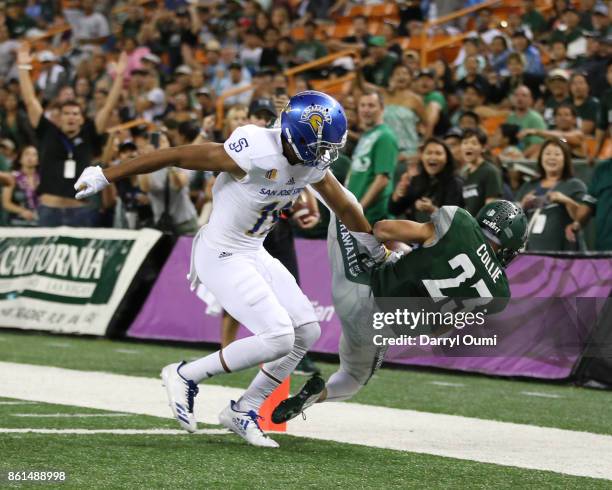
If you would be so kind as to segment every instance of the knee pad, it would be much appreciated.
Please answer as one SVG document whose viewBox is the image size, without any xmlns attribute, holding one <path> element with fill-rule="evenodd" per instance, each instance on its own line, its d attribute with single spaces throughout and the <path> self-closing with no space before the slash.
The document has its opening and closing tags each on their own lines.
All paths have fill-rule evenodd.
<svg viewBox="0 0 612 490">
<path fill-rule="evenodd" d="M 293 348 L 295 341 L 295 334 L 293 328 L 287 328 L 281 330 L 264 332 L 258 335 L 264 345 L 267 352 L 266 358 L 267 356 L 266 362 L 278 359 L 288 354 Z"/>
<path fill-rule="evenodd" d="M 320 326 L 318 322 L 312 322 L 300 326 L 295 329 L 295 346 L 304 350 L 304 352 L 308 351 L 314 344 L 319 338 L 321 334 Z"/>
</svg>

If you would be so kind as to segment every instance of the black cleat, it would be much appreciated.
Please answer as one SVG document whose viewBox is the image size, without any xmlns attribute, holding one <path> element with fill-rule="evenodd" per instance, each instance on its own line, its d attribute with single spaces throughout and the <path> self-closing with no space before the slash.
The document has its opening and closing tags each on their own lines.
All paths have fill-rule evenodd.
<svg viewBox="0 0 612 490">
<path fill-rule="evenodd" d="M 321 373 L 320 369 L 316 365 L 306 354 L 298 364 L 294 370 L 292 374 L 307 376 L 320 375 Z"/>
<path fill-rule="evenodd" d="M 272 421 L 277 424 L 286 422 L 296 417 L 318 400 L 319 396 L 325 387 L 325 382 L 322 377 L 315 375 L 305 383 L 305 384 L 297 394 L 281 402 L 274 410 L 271 417 Z"/>
</svg>

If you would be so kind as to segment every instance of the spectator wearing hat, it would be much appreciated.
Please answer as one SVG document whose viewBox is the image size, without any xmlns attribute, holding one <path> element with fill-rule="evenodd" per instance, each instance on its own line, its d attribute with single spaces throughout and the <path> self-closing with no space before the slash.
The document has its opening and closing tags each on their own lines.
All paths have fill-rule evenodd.
<svg viewBox="0 0 612 490">
<path fill-rule="evenodd" d="M 276 108 L 273 101 L 268 98 L 258 98 L 253 100 L 249 106 L 248 116 L 250 124 L 256 125 L 260 127 L 271 127 L 277 116 Z"/>
<path fill-rule="evenodd" d="M 598 4 L 592 9 L 590 18 L 591 22 L 591 26 L 590 30 L 596 31 L 602 38 L 604 38 L 612 33 L 612 28 L 610 20 L 609 11 L 609 7 L 602 4 Z"/>
<path fill-rule="evenodd" d="M 416 77 L 415 90 L 422 97 L 425 106 L 426 116 L 425 124 L 426 128 L 425 133 L 429 135 L 442 136 L 446 133 L 450 126 L 448 111 L 448 105 L 445 96 L 435 88 L 435 73 L 431 70 L 426 69 L 418 72 Z"/>
<path fill-rule="evenodd" d="M 59 126 L 47 119 L 40 103 L 36 97 L 30 76 L 31 58 L 28 45 L 24 43 L 20 47 L 18 54 L 19 82 L 22 96 L 25 103 L 30 123 L 36 132 L 39 157 L 41 163 L 39 192 L 40 196 L 39 217 L 41 226 L 95 226 L 98 211 L 85 202 L 74 199 L 74 185 L 78 177 L 87 166 L 91 165 L 101 151 L 101 138 L 105 131 L 113 109 L 119 98 L 122 86 L 122 79 L 127 61 L 125 54 L 121 54 L 117 67 L 117 75 L 110 93 L 104 106 L 93 121 L 85 118 L 81 107 L 74 101 L 64 101 L 60 107 Z"/>
<path fill-rule="evenodd" d="M 511 99 L 513 110 L 506 120 L 507 124 L 513 124 L 519 126 L 522 130 L 529 129 L 535 129 L 542 130 L 546 129 L 546 124 L 542 116 L 538 112 L 533 109 L 533 98 L 530 90 L 526 85 L 521 85 L 514 90 Z M 527 134 L 520 142 L 520 148 L 527 156 L 531 156 L 528 149 L 532 146 L 543 142 L 542 138 L 532 134 Z"/>
<path fill-rule="evenodd" d="M 464 165 L 463 154 L 461 148 L 461 138 L 463 133 L 460 129 L 456 127 L 452 127 L 444 134 L 443 140 L 446 145 L 450 150 L 454 160 L 455 164 L 455 173 L 460 176 L 463 172 Z"/>
<path fill-rule="evenodd" d="M 143 68 L 138 68 L 132 72 L 132 79 L 130 85 L 130 90 L 133 100 L 134 107 L 137 117 L 141 117 L 149 121 L 153 121 L 162 117 L 166 111 L 166 95 L 159 85 L 159 80 L 155 71 L 150 70 L 148 71 Z"/>
<path fill-rule="evenodd" d="M 599 97 L 607 87 L 607 83 L 605 75 L 606 68 L 611 54 L 608 49 L 608 41 L 595 31 L 585 31 L 585 37 L 587 41 L 585 56 L 577 58 L 573 66 L 574 71 L 586 73 L 589 81 L 590 93 L 595 97 Z"/>
<path fill-rule="evenodd" d="M 454 112 L 450 119 L 451 126 L 459 126 L 459 121 L 462 115 L 467 112 L 476 112 L 478 108 L 482 106 L 484 101 L 484 94 L 481 86 L 477 83 L 470 83 L 463 85 L 459 98 L 460 102 L 460 107 L 456 110 Z"/>
<path fill-rule="evenodd" d="M 522 55 L 525 60 L 524 73 L 542 77 L 545 73 L 539 50 L 535 46 L 531 44 L 530 40 L 524 30 L 516 30 L 512 36 L 512 45 L 515 52 Z"/>
<path fill-rule="evenodd" d="M 577 121 L 578 127 L 584 135 L 594 135 L 597 121 L 599 117 L 599 100 L 589 94 L 590 89 L 587 73 L 575 72 L 570 76 L 570 94 L 571 102 L 576 111 L 578 120 Z"/>
<path fill-rule="evenodd" d="M 381 36 L 375 36 L 370 38 L 369 42 L 368 55 L 361 63 L 364 79 L 368 82 L 383 87 L 387 87 L 392 70 L 394 66 L 398 61 L 396 57 L 388 52 L 385 38 Z"/>
<path fill-rule="evenodd" d="M 119 205 L 116 208 L 116 214 L 115 221 L 120 228 L 139 229 L 146 226 L 153 226 L 153 218 L 149 197 L 140 189 L 138 176 L 133 176 L 127 179 L 123 179 L 113 184 L 116 188 L 117 195 L 120 201 Z M 113 165 L 133 159 L 139 155 L 139 151 L 134 141 L 130 139 L 127 139 L 118 144 L 118 158 L 110 164 Z"/>
<path fill-rule="evenodd" d="M 361 95 L 358 104 L 358 113 L 360 126 L 364 130 L 353 152 L 351 168 L 346 186 L 355 196 L 359 201 L 369 222 L 372 224 L 388 216 L 388 206 L 389 198 L 393 190 L 393 177 L 395 173 L 398 153 L 397 140 L 391 129 L 383 122 L 384 108 L 384 101 L 380 93 L 373 92 Z"/>
<path fill-rule="evenodd" d="M 294 53 L 294 59 L 297 64 L 301 64 L 309 62 L 327 55 L 327 49 L 324 44 L 317 40 L 315 36 L 316 34 L 316 23 L 309 21 L 304 24 L 304 38 L 295 44 Z"/>
<path fill-rule="evenodd" d="M 36 82 L 36 88 L 41 92 L 43 101 L 51 101 L 56 97 L 60 89 L 69 83 L 69 77 L 63 66 L 59 65 L 57 56 L 51 51 L 45 50 L 38 55 L 38 59 L 41 64 L 41 68 L 40 73 Z"/>
<path fill-rule="evenodd" d="M 569 96 L 569 81 L 570 75 L 565 69 L 554 69 L 549 72 L 546 80 L 546 84 L 548 95 L 544 101 L 544 107 L 543 116 L 545 121 L 550 128 L 554 127 L 554 111 L 559 104 L 571 103 L 571 100 Z"/>
<path fill-rule="evenodd" d="M 240 62 L 236 61 L 229 65 L 229 76 L 221 81 L 219 89 L 219 94 L 223 94 L 224 92 L 240 88 L 246 87 L 250 85 L 250 80 L 245 79 L 243 75 L 243 68 Z M 252 90 L 247 90 L 235 95 L 230 96 L 225 99 L 224 104 L 227 107 L 238 104 L 247 105 L 251 98 Z"/>
<path fill-rule="evenodd" d="M 215 113 L 215 108 L 213 96 L 211 92 L 208 88 L 204 87 L 199 87 L 195 92 L 196 103 L 196 107 L 200 112 L 200 117 L 202 118 L 206 117 Z"/>
</svg>

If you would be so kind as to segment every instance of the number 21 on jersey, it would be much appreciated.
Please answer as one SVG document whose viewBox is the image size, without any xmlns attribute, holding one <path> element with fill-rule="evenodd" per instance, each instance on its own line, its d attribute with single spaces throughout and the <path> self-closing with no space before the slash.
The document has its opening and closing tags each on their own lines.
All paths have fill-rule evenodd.
<svg viewBox="0 0 612 490">
<path fill-rule="evenodd" d="M 476 269 L 469 257 L 465 254 L 459 254 L 453 258 L 448 262 L 453 270 L 460 269 L 461 271 L 459 275 L 453 278 L 433 280 L 431 279 L 423 280 L 423 284 L 432 298 L 438 298 L 447 297 L 442 292 L 443 289 L 449 289 L 456 288 L 475 275 Z M 479 296 L 483 298 L 490 298 L 493 296 L 482 279 L 469 286 L 475 289 Z"/>
</svg>

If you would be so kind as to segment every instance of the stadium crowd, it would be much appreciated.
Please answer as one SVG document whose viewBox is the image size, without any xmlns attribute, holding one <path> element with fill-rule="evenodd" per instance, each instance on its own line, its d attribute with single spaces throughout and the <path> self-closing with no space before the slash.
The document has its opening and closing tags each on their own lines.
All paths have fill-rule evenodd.
<svg viewBox="0 0 612 490">
<path fill-rule="evenodd" d="M 406 46 L 405 39 L 419 38 L 428 19 L 479 3 L 470 0 L 398 2 L 394 21 L 380 22 L 374 30 L 367 15 L 346 16 L 356 4 L 382 2 L 255 0 L 229 1 L 106 1 L 8 0 L 0 10 L 0 183 L 2 187 L 2 226 L 110 226 L 132 228 L 155 226 L 179 234 L 194 233 L 205 218 L 215 176 L 172 168 L 110 186 L 97 200 L 75 201 L 73 184 L 86 165 L 111 165 L 157 148 L 209 141 L 223 141 L 242 124 L 272 125 L 292 94 L 316 86 L 316 82 L 357 74 L 334 93 L 345 109 L 350 125 L 347 144 L 331 171 L 358 197 L 370 222 L 394 216 L 424 221 L 441 205 L 460 205 L 474 214 L 488 202 L 502 197 L 521 203 L 530 218 L 529 250 L 578 251 L 587 249 L 581 230 L 594 215 L 596 232 L 595 250 L 612 250 L 612 167 L 609 137 L 612 114 L 612 34 L 610 2 L 556 0 L 545 12 L 532 0 L 525 1 L 521 14 L 511 10 L 501 17 L 488 7 L 438 27 L 427 35 L 469 32 L 454 60 L 434 53 L 423 67 L 419 51 Z M 283 71 L 350 48 L 354 53 L 302 72 L 291 81 Z M 345 18 L 345 36 L 326 36 L 322 30 Z M 297 232 L 310 237 L 325 236 L 325 218 L 317 227 Z M 590 177 L 588 186 L 574 174 L 577 159 Z M 224 118 L 218 121 L 217 103 L 221 94 L 223 98 Z"/>
</svg>

